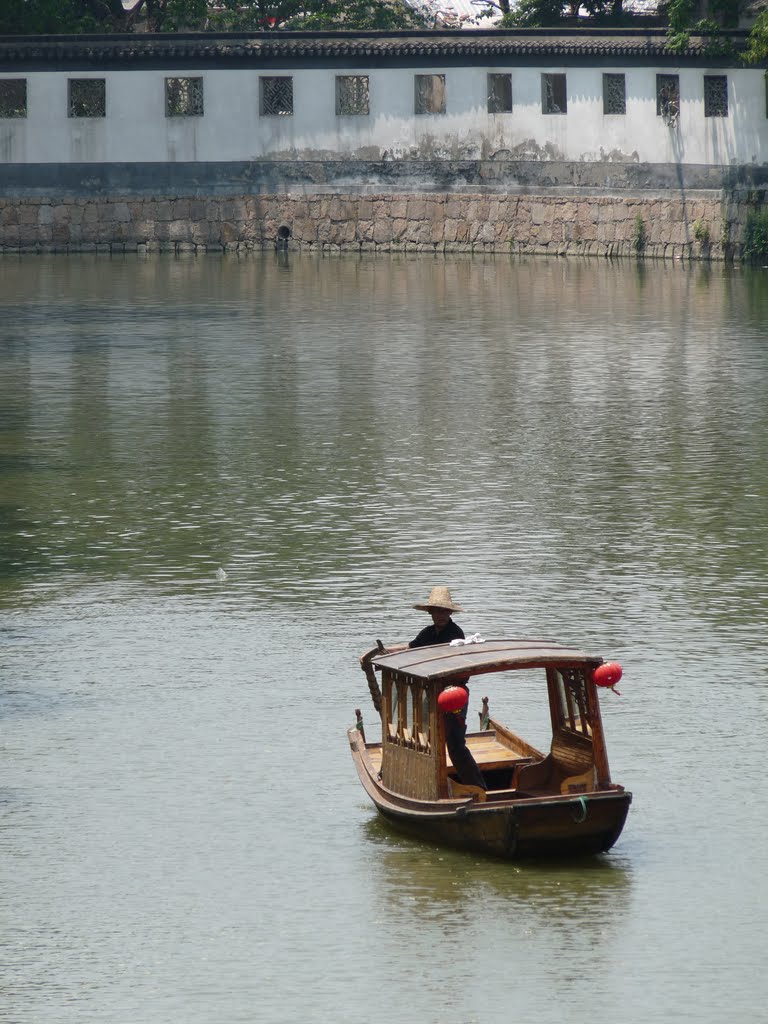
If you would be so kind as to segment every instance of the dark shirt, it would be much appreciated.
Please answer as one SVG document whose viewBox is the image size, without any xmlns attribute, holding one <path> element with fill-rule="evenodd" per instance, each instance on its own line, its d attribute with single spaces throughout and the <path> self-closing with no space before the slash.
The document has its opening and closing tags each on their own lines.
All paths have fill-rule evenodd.
<svg viewBox="0 0 768 1024">
<path fill-rule="evenodd" d="M 461 627 L 450 618 L 443 630 L 438 633 L 437 629 L 434 623 L 424 628 L 409 644 L 409 648 L 414 648 L 436 644 L 447 643 L 455 639 L 464 639 L 465 635 Z"/>
<path fill-rule="evenodd" d="M 466 719 L 468 703 L 459 712 L 444 714 L 447 747 L 458 776 L 463 783 L 478 786 L 483 789 L 487 788 L 483 777 L 466 743 Z M 426 627 L 408 644 L 411 649 L 435 644 L 448 643 L 455 639 L 465 639 L 464 631 L 450 618 L 442 631 L 438 632 L 434 624 Z M 469 697 L 468 676 L 462 679 L 456 678 L 451 680 L 451 685 L 462 685 L 466 690 Z"/>
</svg>

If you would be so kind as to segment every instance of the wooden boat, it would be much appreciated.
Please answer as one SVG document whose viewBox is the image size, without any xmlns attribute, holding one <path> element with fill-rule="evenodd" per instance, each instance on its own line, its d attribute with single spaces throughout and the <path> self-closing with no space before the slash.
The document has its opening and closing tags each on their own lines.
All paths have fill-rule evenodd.
<svg viewBox="0 0 768 1024">
<path fill-rule="evenodd" d="M 360 780 L 379 812 L 396 827 L 418 837 L 509 859 L 531 857 L 593 854 L 609 850 L 622 832 L 632 795 L 611 781 L 598 698 L 598 683 L 609 684 L 621 670 L 577 648 L 540 640 L 490 640 L 473 643 L 436 645 L 387 653 L 382 647 L 368 652 L 361 660 L 381 723 L 382 742 L 366 742 L 361 713 L 347 735 Z M 549 752 L 543 753 L 490 716 L 488 698 L 484 698 L 480 730 L 467 733 L 467 745 L 481 771 L 487 789 L 461 784 L 446 750 L 444 713 L 438 707 L 438 695 L 450 684 L 496 672 L 504 686 L 534 682 L 548 701 L 552 734 Z"/>
</svg>

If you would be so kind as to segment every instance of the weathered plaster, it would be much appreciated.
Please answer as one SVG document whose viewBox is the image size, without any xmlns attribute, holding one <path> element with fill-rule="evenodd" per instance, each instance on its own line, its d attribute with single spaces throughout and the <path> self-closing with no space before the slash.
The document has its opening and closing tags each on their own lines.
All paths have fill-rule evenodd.
<svg viewBox="0 0 768 1024">
<path fill-rule="evenodd" d="M 639 155 L 637 150 L 630 153 L 615 149 L 607 151 L 600 147 L 598 159 L 601 161 L 620 163 L 639 163 Z M 587 161 L 594 159 L 594 156 L 585 154 L 582 160 Z"/>
<path fill-rule="evenodd" d="M 582 58 L 578 66 L 529 65 L 494 63 L 492 71 L 511 75 L 513 110 L 495 115 L 487 110 L 487 66 L 339 68 L 341 67 L 270 67 L 269 74 L 288 75 L 294 79 L 294 115 L 268 118 L 259 115 L 259 68 L 89 70 L 81 75 L 105 79 L 107 117 L 80 119 L 66 117 L 67 70 L 23 71 L 28 84 L 28 117 L 4 121 L 2 160 L 21 163 L 141 163 L 335 159 L 484 160 L 503 151 L 518 159 L 580 162 L 605 160 L 652 164 L 768 165 L 768 129 L 762 68 L 744 67 L 585 65 Z M 167 74 L 201 76 L 204 83 L 204 116 L 167 119 L 164 108 L 164 80 Z M 370 114 L 343 118 L 335 114 L 335 77 L 340 73 L 366 73 L 370 82 Z M 432 70 L 446 75 L 446 114 L 418 116 L 413 111 L 413 76 Z M 656 113 L 656 73 L 679 74 L 681 101 L 679 124 L 670 129 Z M 546 116 L 541 110 L 541 75 L 554 70 L 567 75 L 568 114 Z M 728 117 L 704 117 L 704 73 L 724 73 L 729 81 Z M 621 72 L 626 79 L 626 115 L 605 116 L 602 107 L 602 73 Z M 18 77 L 21 72 L 2 70 L 0 77 Z"/>
<path fill-rule="evenodd" d="M 759 189 L 768 187 L 768 166 L 727 166 L 648 164 L 637 161 L 565 161 L 550 153 L 550 159 L 510 159 L 510 154 L 498 152 L 489 160 L 357 160 L 270 160 L 231 162 L 152 162 L 32 164 L 0 162 L 0 196 L 20 198 L 54 194 L 64 198 L 90 199 L 95 196 L 176 194 L 191 197 L 293 193 L 429 193 L 475 192 L 508 195 L 523 190 L 573 189 L 621 194 L 628 192 L 677 192 L 699 189 L 730 191 L 737 189 Z"/>
</svg>

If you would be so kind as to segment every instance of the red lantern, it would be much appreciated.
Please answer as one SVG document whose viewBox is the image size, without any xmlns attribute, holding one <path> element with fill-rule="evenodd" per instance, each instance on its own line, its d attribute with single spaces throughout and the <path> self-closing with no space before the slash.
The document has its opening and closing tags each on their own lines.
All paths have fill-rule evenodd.
<svg viewBox="0 0 768 1024">
<path fill-rule="evenodd" d="M 468 703 L 468 691 L 462 686 L 449 686 L 439 694 L 437 700 L 438 706 L 441 711 L 446 713 L 459 711 Z"/>
<path fill-rule="evenodd" d="M 606 662 L 595 669 L 593 673 L 593 681 L 597 686 L 611 689 L 618 693 L 614 688 L 622 677 L 622 668 L 618 663 L 612 662 Z"/>
</svg>

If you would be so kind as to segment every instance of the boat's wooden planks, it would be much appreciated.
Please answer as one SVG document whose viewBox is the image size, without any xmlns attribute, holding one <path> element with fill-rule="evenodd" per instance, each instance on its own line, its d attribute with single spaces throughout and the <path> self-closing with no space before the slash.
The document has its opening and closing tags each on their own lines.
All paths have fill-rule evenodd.
<svg viewBox="0 0 768 1024">
<path fill-rule="evenodd" d="M 502 768 L 520 761 L 529 759 L 527 754 L 517 752 L 497 741 L 493 733 L 485 732 L 467 735 L 467 744 L 479 766 L 487 770 L 494 768 Z M 382 756 L 382 748 L 379 744 L 366 746 L 366 752 L 376 773 L 381 770 Z M 446 754 L 449 765 L 451 764 L 450 757 Z"/>
<path fill-rule="evenodd" d="M 467 745 L 479 767 L 486 770 L 510 766 L 521 760 L 529 760 L 528 755 L 513 750 L 499 742 L 491 731 L 475 734 L 468 734 L 467 739 Z"/>
<path fill-rule="evenodd" d="M 513 761 L 519 759 L 522 755 L 499 742 L 492 733 L 486 732 L 482 733 L 472 734 L 467 735 L 467 743 L 476 759 L 491 756 L 493 760 Z"/>
<path fill-rule="evenodd" d="M 358 729 L 354 726 L 346 733 L 362 785 L 382 815 L 402 830 L 432 842 L 441 842 L 510 859 L 529 857 L 595 854 L 610 849 L 620 835 L 632 797 L 619 786 L 612 785 L 600 791 L 579 795 L 552 793 L 534 795 L 512 789 L 486 791 L 484 800 L 465 797 L 434 800 L 413 799 L 387 789 L 372 769 L 374 760 L 380 759 L 381 747 L 377 744 L 365 745 Z"/>
<path fill-rule="evenodd" d="M 580 649 L 548 641 L 530 640 L 491 640 L 474 644 L 458 645 L 442 644 L 429 647 L 410 648 L 394 653 L 377 656 L 372 660 L 376 667 L 404 673 L 419 679 L 438 680 L 503 670 L 507 668 L 519 668 L 530 664 L 544 666 L 550 664 L 597 665 L 602 659 L 593 657 Z"/>
<path fill-rule="evenodd" d="M 545 754 L 537 749 L 507 728 L 491 718 L 490 720 L 491 730 L 499 743 L 508 748 L 519 752 L 521 756 L 533 758 L 536 760 L 542 760 Z"/>
</svg>

